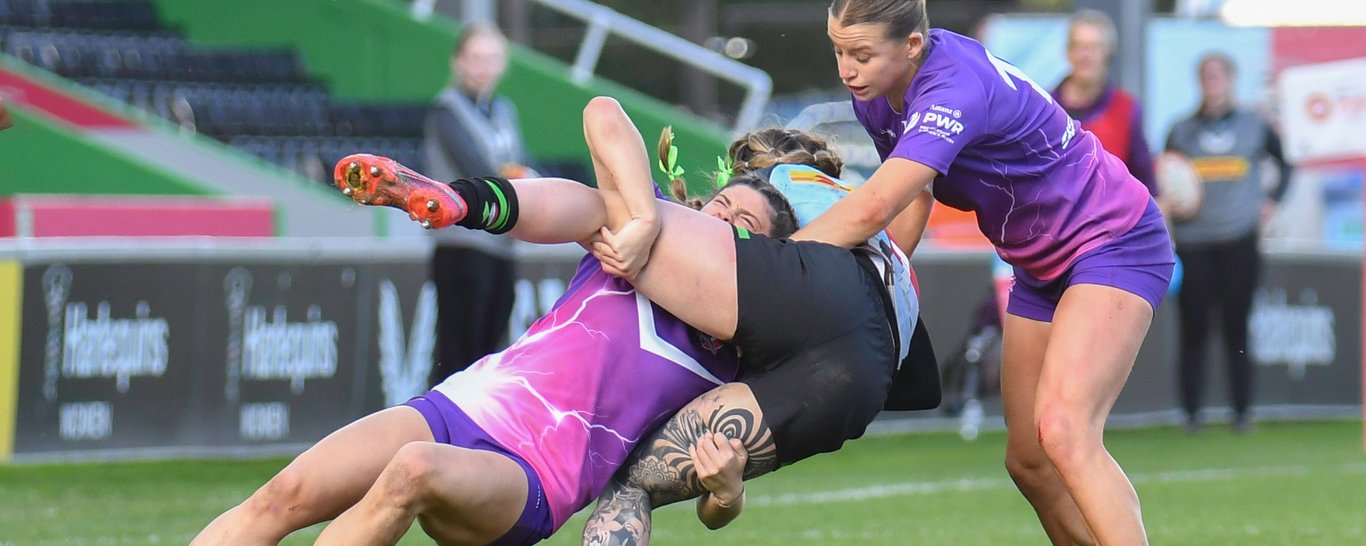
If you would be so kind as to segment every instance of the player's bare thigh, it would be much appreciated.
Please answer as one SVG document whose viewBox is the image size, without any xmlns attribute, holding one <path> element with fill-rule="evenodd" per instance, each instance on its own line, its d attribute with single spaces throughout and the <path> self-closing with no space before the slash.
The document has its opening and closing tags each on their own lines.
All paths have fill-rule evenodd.
<svg viewBox="0 0 1366 546">
<path fill-rule="evenodd" d="M 336 517 L 361 499 L 397 451 L 409 442 L 433 440 L 422 414 L 411 408 L 402 406 L 371 414 L 331 434 L 300 455 L 244 501 L 216 518 L 194 538 L 193 545 L 272 543 L 301 528 Z"/>
<path fill-rule="evenodd" d="M 418 520 L 424 531 L 439 544 L 488 544 L 503 536 L 517 523 L 525 508 L 529 491 L 528 479 L 523 468 L 510 458 L 498 453 L 439 444 L 421 444 L 424 458 L 429 466 L 424 488 L 428 493 Z"/>
<path fill-rule="evenodd" d="M 413 442 L 403 446 L 392 458 L 365 497 L 326 527 L 316 543 L 320 545 L 365 544 L 393 544 L 408 532 L 416 519 L 425 532 L 439 544 L 477 545 L 490 543 L 509 533 L 523 514 L 530 489 L 526 473 L 520 465 L 508 457 L 491 451 L 465 448 L 431 442 Z"/>
<path fill-rule="evenodd" d="M 1089 419 L 1092 427 L 1100 428 L 1127 380 L 1154 314 L 1151 305 L 1141 297 L 1123 289 L 1093 284 L 1077 284 L 1067 289 L 1059 302 L 1048 344 L 1048 351 L 1038 387 L 1040 400 L 1036 401 L 1035 414 L 1040 413 L 1048 402 L 1062 403 Z"/>
<path fill-rule="evenodd" d="M 360 499 L 373 484 L 393 456 L 405 445 L 412 442 L 432 441 L 433 437 L 425 419 L 416 409 L 406 406 L 395 406 L 364 417 L 331 434 L 300 455 L 271 481 L 283 480 L 298 493 L 288 497 L 307 502 L 305 507 L 321 520 L 333 518 Z"/>
</svg>

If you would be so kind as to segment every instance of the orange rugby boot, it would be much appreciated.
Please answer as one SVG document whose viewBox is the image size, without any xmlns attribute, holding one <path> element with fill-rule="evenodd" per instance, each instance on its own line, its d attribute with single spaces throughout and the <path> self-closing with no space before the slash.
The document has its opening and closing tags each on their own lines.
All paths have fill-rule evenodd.
<svg viewBox="0 0 1366 546">
<path fill-rule="evenodd" d="M 448 227 L 464 219 L 468 210 L 466 203 L 449 185 L 431 179 L 389 158 L 368 154 L 354 154 L 341 158 L 334 170 L 334 183 L 343 193 L 362 205 L 386 206 L 403 210 L 415 221 L 419 222 L 424 228 L 437 229 Z"/>
</svg>

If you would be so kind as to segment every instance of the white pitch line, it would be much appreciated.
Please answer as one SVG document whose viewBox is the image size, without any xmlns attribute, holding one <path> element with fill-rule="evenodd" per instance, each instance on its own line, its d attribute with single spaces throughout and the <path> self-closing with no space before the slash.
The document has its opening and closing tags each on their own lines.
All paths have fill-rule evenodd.
<svg viewBox="0 0 1366 546">
<path fill-rule="evenodd" d="M 1004 479 L 961 479 L 930 482 L 907 482 L 821 492 L 799 493 L 792 493 L 770 496 L 756 496 L 745 499 L 748 506 L 784 506 L 833 503 L 838 502 L 854 502 L 887 497 L 923 495 L 949 491 L 964 492 L 1003 488 L 1010 484 Z"/>
<path fill-rule="evenodd" d="M 925 495 L 949 491 L 960 492 L 1015 488 L 1009 479 L 964 479 L 923 482 L 906 482 L 820 492 L 798 493 L 754 496 L 747 499 L 746 504 L 750 506 L 787 506 L 854 502 L 891 497 Z M 1207 469 L 1129 474 L 1130 480 L 1135 483 L 1182 483 L 1226 480 L 1247 477 L 1267 477 L 1304 475 L 1316 470 L 1326 470 L 1321 467 L 1297 466 L 1278 466 L 1237 469 Z M 1325 469 L 1345 473 L 1366 473 L 1366 463 L 1351 463 Z"/>
</svg>

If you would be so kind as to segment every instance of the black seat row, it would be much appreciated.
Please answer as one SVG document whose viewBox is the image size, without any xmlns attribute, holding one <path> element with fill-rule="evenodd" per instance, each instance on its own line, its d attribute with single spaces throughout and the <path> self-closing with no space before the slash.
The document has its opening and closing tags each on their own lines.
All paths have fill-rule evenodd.
<svg viewBox="0 0 1366 546">
<path fill-rule="evenodd" d="M 430 108 L 427 104 L 417 103 L 346 103 L 334 102 L 330 109 L 330 118 L 332 126 L 332 134 L 339 136 L 371 136 L 387 138 L 421 138 L 423 134 L 423 125 Z"/>
<path fill-rule="evenodd" d="M 359 103 L 334 101 L 321 86 L 309 84 L 240 85 L 92 79 L 80 82 L 112 97 L 201 133 L 225 140 L 235 136 L 346 136 L 392 138 L 420 138 L 428 105 L 409 103 Z"/>
<path fill-rule="evenodd" d="M 168 33 L 149 33 L 137 34 L 105 32 L 24 30 L 11 28 L 0 29 L 0 50 L 25 61 L 69 78 L 121 78 L 162 80 L 169 79 L 205 82 L 301 82 L 306 80 L 302 62 L 294 51 L 279 49 L 198 50 L 190 48 L 180 35 Z"/>
<path fill-rule="evenodd" d="M 331 135 L 330 100 L 323 87 L 307 84 L 213 84 L 155 81 L 90 79 L 79 82 L 158 116 L 175 122 L 186 128 L 221 139 L 237 135 Z"/>
<path fill-rule="evenodd" d="M 160 27 L 155 7 L 150 1 L 142 0 L 51 1 L 47 0 L 0 0 L 0 25 L 27 27 L 46 27 L 84 29 L 154 30 Z"/>
<path fill-rule="evenodd" d="M 425 169 L 421 139 L 348 138 L 268 137 L 242 137 L 230 138 L 229 144 L 270 162 L 278 164 L 319 182 L 331 184 L 333 167 L 343 157 L 357 153 L 369 153 L 389 157 L 419 171 Z"/>
</svg>

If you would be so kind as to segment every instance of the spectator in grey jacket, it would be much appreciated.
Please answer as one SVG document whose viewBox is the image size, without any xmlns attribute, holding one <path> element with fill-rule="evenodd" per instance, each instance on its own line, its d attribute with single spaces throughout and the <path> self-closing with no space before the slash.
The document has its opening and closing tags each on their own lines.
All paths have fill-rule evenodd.
<svg viewBox="0 0 1366 546">
<path fill-rule="evenodd" d="M 496 176 L 519 178 L 529 177 L 517 112 L 511 101 L 494 93 L 508 65 L 508 46 L 505 36 L 493 25 L 477 23 L 466 27 L 455 45 L 451 56 L 452 83 L 437 96 L 424 128 L 427 175 L 448 182 L 463 177 Z M 478 231 L 449 229 L 430 232 L 436 241 L 431 271 L 438 292 L 438 349 L 430 380 L 433 385 L 483 356 L 499 351 L 506 343 L 508 324 L 514 300 L 515 266 L 511 253 L 512 239 Z"/>
<path fill-rule="evenodd" d="M 1247 432 L 1252 427 L 1249 412 L 1253 389 L 1253 370 L 1248 353 L 1248 330 L 1251 306 L 1261 264 L 1258 243 L 1260 226 L 1284 195 L 1292 171 L 1282 155 L 1280 139 L 1272 127 L 1256 113 L 1238 108 L 1234 101 L 1235 64 L 1228 56 L 1216 52 L 1203 57 L 1197 67 L 1203 102 L 1194 114 L 1171 127 L 1164 149 L 1181 153 L 1189 159 L 1202 180 L 1203 198 L 1198 210 L 1182 216 L 1173 215 L 1173 235 L 1178 255 L 1184 266 L 1184 280 L 1179 295 L 1180 338 L 1179 385 L 1188 433 L 1197 431 L 1203 390 L 1206 346 L 1212 313 L 1219 310 L 1237 432 Z M 1263 158 L 1272 157 L 1279 170 L 1276 187 L 1269 193 L 1263 186 Z"/>
</svg>

